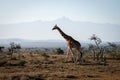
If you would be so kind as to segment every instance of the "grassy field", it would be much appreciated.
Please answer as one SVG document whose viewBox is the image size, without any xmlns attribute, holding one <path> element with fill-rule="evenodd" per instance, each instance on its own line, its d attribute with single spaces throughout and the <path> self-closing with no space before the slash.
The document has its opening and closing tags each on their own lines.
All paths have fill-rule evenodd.
<svg viewBox="0 0 120 80">
<path fill-rule="evenodd" d="M 23 54 L 22 56 L 17 54 L 13 54 L 12 58 L 8 55 L 0 55 L 0 80 L 120 80 L 120 60 L 107 60 L 107 64 L 105 65 L 95 63 L 92 59 L 88 57 L 83 57 L 85 58 L 85 62 L 82 64 L 74 64 L 69 58 L 69 61 L 67 62 L 65 62 L 65 55 L 44 55 L 36 54 L 32 55 L 28 54 Z"/>
</svg>

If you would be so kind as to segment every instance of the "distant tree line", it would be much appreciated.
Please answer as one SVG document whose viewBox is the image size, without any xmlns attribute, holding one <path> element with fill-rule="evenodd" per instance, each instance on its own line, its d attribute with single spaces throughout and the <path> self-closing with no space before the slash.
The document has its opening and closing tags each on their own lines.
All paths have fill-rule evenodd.
<svg viewBox="0 0 120 80">
<path fill-rule="evenodd" d="M 90 40 L 94 42 L 94 44 L 89 44 L 89 47 L 88 48 L 82 47 L 83 54 L 84 53 L 88 54 L 87 53 L 92 56 L 94 61 L 104 61 L 107 56 L 107 58 L 109 57 L 115 59 L 120 59 L 120 44 L 112 43 L 114 42 L 109 42 L 105 43 L 105 45 L 102 44 L 102 40 L 94 34 L 90 37 Z M 21 52 L 25 53 L 37 53 L 37 54 L 41 53 L 45 53 L 60 54 L 64 54 L 64 50 L 63 50 L 60 48 L 51 49 L 47 48 L 41 48 L 43 49 L 37 48 L 26 48 Z M 21 50 L 21 45 L 19 44 L 17 44 L 13 42 L 12 42 L 8 45 L 11 45 L 6 49 L 8 50 L 8 54 L 12 56 L 13 53 L 15 53 L 19 52 L 20 48 Z M 4 46 L 0 46 L 0 53 L 3 53 L 3 51 L 5 48 Z M 26 52 L 25 51 L 26 49 Z"/>
</svg>

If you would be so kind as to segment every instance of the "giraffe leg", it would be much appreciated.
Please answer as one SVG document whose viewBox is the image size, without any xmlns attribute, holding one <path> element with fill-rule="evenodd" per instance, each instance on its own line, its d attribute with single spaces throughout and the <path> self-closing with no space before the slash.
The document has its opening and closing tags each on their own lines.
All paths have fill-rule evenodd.
<svg viewBox="0 0 120 80">
<path fill-rule="evenodd" d="M 66 61 L 67 62 L 69 58 L 69 54 L 70 50 L 68 46 L 67 49 Z"/>
<path fill-rule="evenodd" d="M 77 49 L 77 54 L 78 52 L 77 56 L 78 54 L 77 59 L 77 60 L 79 63 L 83 61 L 82 57 L 83 55 L 80 49 Z"/>
<path fill-rule="evenodd" d="M 74 63 L 76 63 L 76 58 L 71 48 L 70 47 L 70 51 L 72 55 Z"/>
<path fill-rule="evenodd" d="M 80 62 L 80 52 L 81 51 L 77 50 L 77 61 Z"/>
<path fill-rule="evenodd" d="M 83 62 L 83 54 L 84 53 L 80 52 L 80 61 Z"/>
</svg>

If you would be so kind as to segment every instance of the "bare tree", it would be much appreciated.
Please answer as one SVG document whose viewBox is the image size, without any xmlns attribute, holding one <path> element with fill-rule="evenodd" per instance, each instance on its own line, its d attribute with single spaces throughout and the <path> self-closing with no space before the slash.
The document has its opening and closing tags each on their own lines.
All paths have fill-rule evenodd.
<svg viewBox="0 0 120 80">
<path fill-rule="evenodd" d="M 11 41 L 9 50 L 13 55 L 15 47 L 15 43 L 13 41 L 12 43 Z"/>
<path fill-rule="evenodd" d="M 15 50 L 21 49 L 21 48 L 20 44 L 16 44 L 13 42 L 10 43 L 10 48 L 8 48 L 12 58 L 12 54 L 13 54 Z"/>
<path fill-rule="evenodd" d="M 95 44 L 97 48 L 96 49 L 95 48 L 96 52 L 94 50 L 94 61 L 95 59 L 95 54 L 96 54 L 97 62 L 100 58 L 102 61 L 103 57 L 103 48 L 100 47 L 100 45 L 102 42 L 102 40 L 94 34 L 93 34 L 90 39 L 90 40 L 94 40 Z M 97 54 L 95 53 L 97 52 Z"/>
<path fill-rule="evenodd" d="M 90 39 L 90 40 L 94 40 L 95 43 L 98 49 L 99 48 L 100 50 L 99 44 L 102 43 L 102 40 L 99 38 L 94 34 L 93 34 Z"/>
<path fill-rule="evenodd" d="M 95 50 L 95 46 L 91 44 L 90 43 L 88 50 L 89 48 L 89 51 L 93 53 L 93 60 L 95 60 L 96 53 Z"/>
</svg>

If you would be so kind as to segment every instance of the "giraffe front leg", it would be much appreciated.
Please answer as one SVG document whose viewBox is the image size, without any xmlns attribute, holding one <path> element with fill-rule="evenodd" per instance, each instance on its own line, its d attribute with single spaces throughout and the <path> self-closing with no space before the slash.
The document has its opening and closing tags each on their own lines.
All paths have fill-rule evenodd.
<svg viewBox="0 0 120 80">
<path fill-rule="evenodd" d="M 71 48 L 70 47 L 70 51 L 72 55 L 74 63 L 76 63 L 76 61 L 77 63 L 76 58 Z"/>
<path fill-rule="evenodd" d="M 67 48 L 66 60 L 65 62 L 67 62 L 69 58 L 69 54 L 70 50 L 71 49 Z"/>
</svg>

